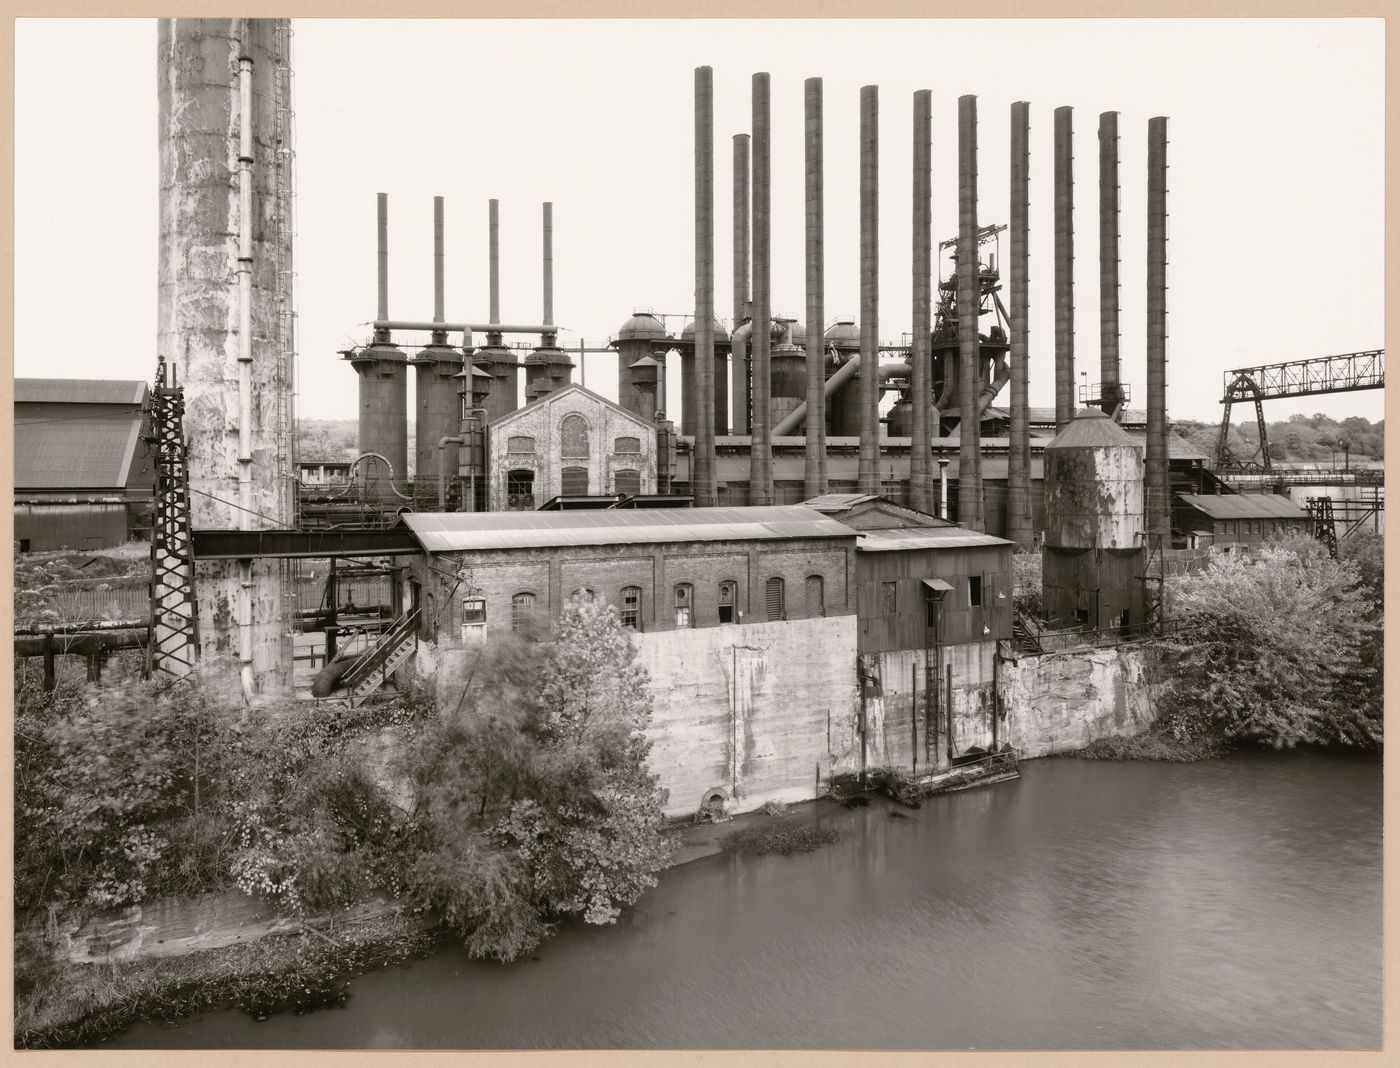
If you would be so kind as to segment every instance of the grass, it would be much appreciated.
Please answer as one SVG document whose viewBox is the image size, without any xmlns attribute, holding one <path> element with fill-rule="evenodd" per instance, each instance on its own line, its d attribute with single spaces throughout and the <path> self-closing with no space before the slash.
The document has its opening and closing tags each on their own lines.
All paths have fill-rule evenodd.
<svg viewBox="0 0 1400 1068">
<path fill-rule="evenodd" d="M 1213 739 L 1199 739 L 1181 740 L 1154 732 L 1148 731 L 1128 738 L 1108 737 L 1098 739 L 1082 749 L 1063 755 L 1086 759 L 1128 761 L 1190 762 L 1218 757 L 1228 750 L 1225 745 Z"/>
<path fill-rule="evenodd" d="M 740 832 L 725 839 L 723 846 L 726 851 L 756 855 L 788 855 L 811 852 L 822 846 L 835 842 L 840 836 L 834 828 L 823 826 L 811 826 L 797 827 L 782 826 L 778 827 L 759 827 Z"/>
</svg>

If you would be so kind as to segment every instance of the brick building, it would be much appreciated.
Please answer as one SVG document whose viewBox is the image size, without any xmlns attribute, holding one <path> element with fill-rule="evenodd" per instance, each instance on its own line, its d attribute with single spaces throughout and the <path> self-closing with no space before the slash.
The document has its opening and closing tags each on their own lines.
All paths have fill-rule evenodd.
<svg viewBox="0 0 1400 1068">
<path fill-rule="evenodd" d="M 1197 545 L 1212 545 L 1224 548 L 1256 546 L 1268 538 L 1286 534 L 1306 534 L 1309 528 L 1307 511 L 1286 496 L 1279 494 L 1178 494 L 1175 522 L 1191 536 Z"/>
</svg>

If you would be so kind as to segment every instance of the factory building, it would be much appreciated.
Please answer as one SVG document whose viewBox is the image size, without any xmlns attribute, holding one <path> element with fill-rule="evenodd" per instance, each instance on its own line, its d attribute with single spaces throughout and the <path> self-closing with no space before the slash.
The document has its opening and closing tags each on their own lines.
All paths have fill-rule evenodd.
<svg viewBox="0 0 1400 1068">
<path fill-rule="evenodd" d="M 155 477 L 148 444 L 142 436 L 147 383 L 137 381 L 37 379 L 14 379 L 14 539 L 20 552 L 68 548 L 81 550 L 106 548 L 147 535 L 149 528 L 150 491 Z"/>
<path fill-rule="evenodd" d="M 1226 549 L 1254 547 L 1271 537 L 1308 534 L 1311 522 L 1306 510 L 1282 494 L 1245 494 L 1211 495 L 1182 494 L 1177 497 L 1177 522 L 1187 531 L 1197 547 L 1213 546 Z"/>
</svg>

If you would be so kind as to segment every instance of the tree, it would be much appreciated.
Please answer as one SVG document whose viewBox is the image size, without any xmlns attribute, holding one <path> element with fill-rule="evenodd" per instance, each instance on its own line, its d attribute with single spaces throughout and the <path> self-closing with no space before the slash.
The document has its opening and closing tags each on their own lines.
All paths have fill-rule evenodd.
<svg viewBox="0 0 1400 1068">
<path fill-rule="evenodd" d="M 1176 671 L 1164 703 L 1166 725 L 1179 733 L 1211 732 L 1232 740 L 1261 742 L 1284 748 L 1303 743 L 1376 744 L 1382 739 L 1380 702 L 1359 698 L 1369 691 L 1370 672 L 1362 662 L 1363 646 L 1378 624 L 1354 564 L 1332 560 L 1310 543 L 1298 545 L 1271 543 L 1253 557 L 1216 553 L 1205 571 L 1173 580 L 1172 597 L 1176 612 L 1192 621 L 1176 648 Z"/>
</svg>

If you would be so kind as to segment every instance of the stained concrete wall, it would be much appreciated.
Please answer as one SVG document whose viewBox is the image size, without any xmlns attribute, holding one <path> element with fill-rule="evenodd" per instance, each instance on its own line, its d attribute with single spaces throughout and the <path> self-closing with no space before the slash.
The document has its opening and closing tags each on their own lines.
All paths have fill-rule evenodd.
<svg viewBox="0 0 1400 1068">
<path fill-rule="evenodd" d="M 730 811 L 749 811 L 770 800 L 792 802 L 814 798 L 831 777 L 833 754 L 850 752 L 854 726 L 856 635 L 855 616 L 845 616 L 642 634 L 637 636 L 638 663 L 649 672 L 654 707 L 650 767 L 669 794 L 664 810 L 670 817 L 693 814 L 713 792 L 723 793 Z"/>
<path fill-rule="evenodd" d="M 1023 656 L 999 664 L 998 686 L 1002 707 L 1006 710 L 1005 738 L 1025 759 L 1076 750 L 1101 737 L 1128 737 L 1148 728 L 1156 717 L 1156 697 L 1161 683 L 1156 664 L 1159 651 L 1152 645 L 1135 645 Z"/>
</svg>

